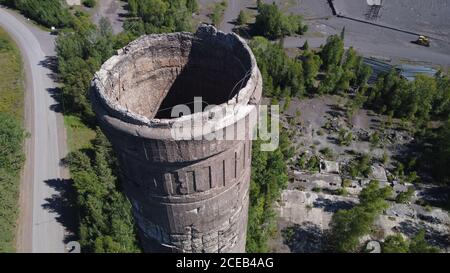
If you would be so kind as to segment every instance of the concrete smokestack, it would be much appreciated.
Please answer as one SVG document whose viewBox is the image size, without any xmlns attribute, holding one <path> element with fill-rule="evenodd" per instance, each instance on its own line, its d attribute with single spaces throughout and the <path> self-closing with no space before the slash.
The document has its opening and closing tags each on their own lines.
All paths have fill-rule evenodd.
<svg viewBox="0 0 450 273">
<path fill-rule="evenodd" d="M 102 129 L 111 142 L 118 156 L 124 189 L 133 206 L 133 212 L 139 231 L 141 241 L 146 252 L 245 252 L 251 160 L 251 142 L 250 133 L 254 124 L 250 117 L 261 97 L 262 81 L 254 56 L 243 39 L 234 34 L 225 34 L 210 26 L 202 25 L 195 34 L 185 32 L 168 34 L 143 36 L 131 43 L 105 62 L 93 79 L 91 93 L 92 103 Z M 217 105 L 183 117 L 171 117 L 171 110 L 175 105 L 186 104 L 188 109 L 193 109 L 194 97 L 202 97 L 203 105 Z M 173 134 L 175 126 L 186 121 L 193 121 L 195 129 L 188 132 L 196 138 L 181 139 Z M 217 133 L 233 134 L 233 130 L 245 138 L 212 139 L 207 137 Z M 206 124 L 213 119 L 213 126 L 198 131 L 198 125 Z M 244 122 L 245 127 L 237 128 L 236 124 Z"/>
</svg>

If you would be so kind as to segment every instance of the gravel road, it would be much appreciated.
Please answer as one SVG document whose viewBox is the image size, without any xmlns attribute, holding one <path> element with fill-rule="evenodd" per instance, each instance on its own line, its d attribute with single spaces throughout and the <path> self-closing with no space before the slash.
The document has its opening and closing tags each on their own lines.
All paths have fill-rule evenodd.
<svg viewBox="0 0 450 273">
<path fill-rule="evenodd" d="M 20 48 L 24 62 L 24 68 L 26 75 L 25 121 L 26 129 L 31 135 L 26 144 L 26 159 L 21 188 L 21 211 L 17 242 L 18 252 L 65 252 L 64 240 L 67 233 L 63 219 L 68 216 L 63 214 L 60 192 L 66 185 L 67 171 L 60 164 L 61 159 L 66 155 L 65 132 L 62 115 L 56 111 L 58 104 L 51 95 L 55 92 L 56 83 L 52 79 L 52 72 L 48 67 L 49 61 L 54 54 L 54 37 L 29 23 L 26 19 L 7 9 L 0 8 L 0 25 L 9 32 Z"/>
</svg>

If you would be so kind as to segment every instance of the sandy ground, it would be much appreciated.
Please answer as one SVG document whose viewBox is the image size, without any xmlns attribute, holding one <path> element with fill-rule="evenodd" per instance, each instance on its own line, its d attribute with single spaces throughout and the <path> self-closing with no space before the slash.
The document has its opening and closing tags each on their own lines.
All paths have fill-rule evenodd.
<svg viewBox="0 0 450 273">
<path fill-rule="evenodd" d="M 31 137 L 27 139 L 25 146 L 26 160 L 22 179 L 20 197 L 20 215 L 17 239 L 17 248 L 19 252 L 65 252 L 65 242 L 67 231 L 64 221 L 66 217 L 70 219 L 75 217 L 64 214 L 60 192 L 67 186 L 68 171 L 61 164 L 61 160 L 67 154 L 65 131 L 62 116 L 59 112 L 58 104 L 54 98 L 57 86 L 54 80 L 51 65 L 54 54 L 54 37 L 28 23 L 26 19 L 9 10 L 0 7 L 0 24 L 8 31 L 19 46 L 23 57 L 26 76 L 25 119 L 26 130 L 31 133 Z"/>
</svg>

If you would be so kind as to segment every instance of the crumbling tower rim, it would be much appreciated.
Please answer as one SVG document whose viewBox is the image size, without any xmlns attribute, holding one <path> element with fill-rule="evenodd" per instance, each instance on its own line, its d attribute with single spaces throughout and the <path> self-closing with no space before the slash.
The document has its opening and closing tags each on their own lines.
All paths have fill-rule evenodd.
<svg viewBox="0 0 450 273">
<path fill-rule="evenodd" d="M 101 104 L 100 112 L 104 111 L 109 123 L 115 127 L 119 127 L 124 130 L 142 135 L 149 134 L 153 137 L 157 135 L 164 138 L 170 138 L 169 133 L 163 129 L 171 129 L 173 125 L 178 122 L 183 122 L 187 120 L 200 119 L 205 120 L 205 117 L 212 116 L 215 112 L 228 113 L 244 117 L 248 114 L 249 106 L 257 105 L 261 97 L 262 86 L 261 85 L 261 76 L 254 56 L 244 39 L 233 33 L 223 33 L 212 26 L 203 24 L 199 28 L 195 34 L 186 32 L 182 32 L 167 34 L 155 34 L 142 36 L 116 52 L 118 53 L 106 61 L 95 75 L 92 84 L 91 98 L 96 101 L 97 107 Z M 125 60 L 134 54 L 144 52 L 154 45 L 155 41 L 160 42 L 165 39 L 182 40 L 212 40 L 232 52 L 235 50 L 241 50 L 244 54 L 246 61 L 250 64 L 245 75 L 246 79 L 241 79 L 246 82 L 235 93 L 230 99 L 207 110 L 180 117 L 170 118 L 150 118 L 133 110 L 123 105 L 113 98 L 116 94 L 107 93 L 108 85 L 108 81 L 112 78 L 120 78 L 120 74 L 118 69 Z M 228 125 L 227 120 L 231 120 L 229 116 L 223 116 L 223 122 L 218 122 L 218 125 L 225 127 Z M 149 132 L 149 130 L 157 130 L 158 132 Z M 146 132 L 136 133 L 138 130 Z M 215 130 L 220 129 L 216 127 Z"/>
</svg>

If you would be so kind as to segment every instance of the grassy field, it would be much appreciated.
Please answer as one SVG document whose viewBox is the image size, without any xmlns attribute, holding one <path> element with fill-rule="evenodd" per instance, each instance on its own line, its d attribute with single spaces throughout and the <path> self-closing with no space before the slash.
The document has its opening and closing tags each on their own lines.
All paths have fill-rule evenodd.
<svg viewBox="0 0 450 273">
<path fill-rule="evenodd" d="M 19 191 L 20 185 L 20 175 L 24 160 L 23 149 L 23 140 L 25 135 L 23 130 L 24 102 L 24 78 L 20 53 L 16 45 L 6 31 L 0 28 L 0 252 L 15 252 L 15 233 L 17 224 Z"/>
<path fill-rule="evenodd" d="M 22 69 L 22 65 L 20 53 L 18 49 L 4 29 L 0 28 L 0 104 L 0 112 L 4 113 L 8 113 L 16 117 L 21 120 L 23 120 L 23 115 L 24 79 Z"/>
<path fill-rule="evenodd" d="M 95 131 L 85 125 L 80 118 L 72 115 L 64 115 L 64 119 L 65 125 L 67 132 L 67 142 L 70 153 L 81 149 L 90 148 L 91 146 L 91 140 L 95 138 L 96 134 Z"/>
</svg>

